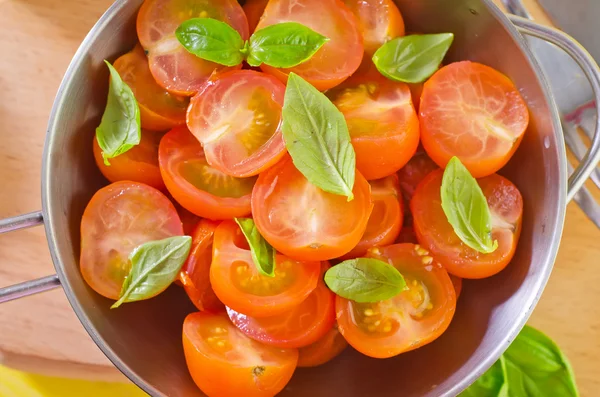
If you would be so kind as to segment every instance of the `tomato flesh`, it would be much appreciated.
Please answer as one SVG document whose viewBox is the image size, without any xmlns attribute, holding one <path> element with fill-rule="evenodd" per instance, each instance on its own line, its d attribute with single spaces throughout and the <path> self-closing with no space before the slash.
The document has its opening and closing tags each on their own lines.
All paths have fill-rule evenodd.
<svg viewBox="0 0 600 397">
<path fill-rule="evenodd" d="M 344 351 L 348 345 L 346 341 L 339 331 L 337 325 L 334 325 L 322 338 L 310 345 L 299 349 L 299 354 L 298 367 L 316 367 L 324 364 L 336 357 Z"/>
</svg>

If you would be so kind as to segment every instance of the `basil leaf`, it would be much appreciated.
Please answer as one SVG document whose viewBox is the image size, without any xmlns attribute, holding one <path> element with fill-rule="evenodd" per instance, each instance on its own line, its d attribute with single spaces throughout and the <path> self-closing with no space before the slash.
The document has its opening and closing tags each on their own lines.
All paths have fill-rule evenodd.
<svg viewBox="0 0 600 397">
<path fill-rule="evenodd" d="M 412 35 L 396 38 L 382 45 L 375 53 L 372 59 L 379 72 L 386 77 L 392 80 L 410 83 L 419 83 L 425 81 L 438 69 L 453 41 L 454 37 L 453 33 L 445 33 L 441 34 Z"/>
<path fill-rule="evenodd" d="M 133 147 L 140 143 L 141 137 L 141 129 L 140 112 L 138 104 L 132 91 L 128 85 L 123 82 L 119 74 L 116 70 L 109 62 L 105 60 L 110 72 L 110 80 L 107 104 L 99 126 L 96 128 L 96 138 L 101 149 L 103 158 L 106 165 L 110 165 L 108 159 L 113 158 L 128 151 Z"/>
<path fill-rule="evenodd" d="M 387 263 L 377 259 L 367 258 L 359 258 L 357 259 L 347 260 L 330 268 L 326 273 L 324 279 L 328 287 L 335 293 L 341 297 L 361 303 L 383 301 L 391 298 L 403 291 L 406 287 L 405 280 L 398 270 L 393 266 Z"/>
<path fill-rule="evenodd" d="M 241 51 L 244 47 L 244 41 L 237 30 L 236 30 L 226 23 L 212 18 L 192 18 L 182 23 L 176 30 L 175 34 L 178 40 L 187 51 L 203 59 L 227 66 L 234 66 L 238 65 L 243 61 L 244 57 Z"/>
<path fill-rule="evenodd" d="M 448 163 L 444 172 L 441 189 L 441 202 L 443 211 L 458 237 L 468 246 L 481 253 L 490 253 L 496 250 L 498 246 L 498 241 L 492 241 L 491 232 L 491 215 L 487 201 L 477 182 L 457 157 L 453 157 Z"/>
<path fill-rule="evenodd" d="M 329 99 L 310 84 L 294 73 L 290 73 L 286 90 L 282 115 L 282 132 L 287 149 L 297 169 L 313 184 L 325 191 L 335 194 L 347 196 L 349 202 L 354 196 L 352 192 L 355 179 L 355 167 L 356 161 L 354 149 L 351 144 L 348 128 L 343 115 Z"/>
<path fill-rule="evenodd" d="M 137 301 L 152 298 L 165 290 L 177 277 L 181 268 L 188 256 L 191 246 L 192 238 L 188 236 L 176 236 L 157 241 L 148 242 L 135 248 L 129 256 L 131 267 L 130 273 L 124 280 L 119 299 L 111 308 L 118 308 L 122 303 Z"/>
<path fill-rule="evenodd" d="M 259 66 L 263 63 L 273 67 L 282 68 L 290 68 L 298 65 L 310 59 L 329 39 L 306 26 L 295 22 L 286 22 L 272 25 L 257 31 L 250 37 L 249 44 L 249 55 L 247 59 L 248 64 L 252 66 Z"/>
<path fill-rule="evenodd" d="M 262 236 L 256 227 L 256 226 L 252 218 L 235 218 L 236 223 L 239 225 L 248 242 L 253 260 L 259 272 L 265 276 L 274 277 L 275 273 L 274 272 L 276 260 L 276 251 Z"/>
<path fill-rule="evenodd" d="M 503 366 L 505 365 L 503 356 L 473 384 L 459 395 L 461 397 L 508 397 L 508 385 L 505 381 L 504 369 Z"/>
</svg>

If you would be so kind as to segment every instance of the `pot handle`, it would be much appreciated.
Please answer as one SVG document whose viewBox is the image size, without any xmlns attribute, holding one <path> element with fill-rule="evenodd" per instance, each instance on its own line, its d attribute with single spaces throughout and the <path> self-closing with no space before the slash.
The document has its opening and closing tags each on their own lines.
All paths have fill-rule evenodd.
<svg viewBox="0 0 600 397">
<path fill-rule="evenodd" d="M 53 289 L 61 286 L 57 274 L 32 280 L 6 287 L 0 289 L 0 303 L 9 301 Z M 0 220 L 0 234 L 28 228 L 43 224 L 43 215 L 41 211 L 30 213 Z"/>
</svg>

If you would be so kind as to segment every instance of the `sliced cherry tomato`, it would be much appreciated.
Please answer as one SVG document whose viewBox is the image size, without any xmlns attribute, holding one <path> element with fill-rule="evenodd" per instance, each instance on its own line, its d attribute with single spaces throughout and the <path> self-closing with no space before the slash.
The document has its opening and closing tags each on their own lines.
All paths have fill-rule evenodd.
<svg viewBox="0 0 600 397">
<path fill-rule="evenodd" d="M 357 245 L 365 231 L 372 208 L 369 183 L 357 171 L 353 190 L 354 198 L 351 202 L 344 196 L 328 193 L 313 185 L 297 170 L 289 156 L 260 175 L 252 194 L 252 211 L 256 225 L 261 233 L 278 251 L 295 259 L 319 261 L 332 259 L 344 255 Z"/>
<path fill-rule="evenodd" d="M 413 106 L 410 91 L 407 85 L 403 83 L 393 82 L 377 74 L 367 73 L 368 74 L 353 77 L 334 90 L 330 91 L 328 95 L 333 102 L 344 115 L 347 122 L 356 156 L 357 169 L 369 180 L 382 178 L 394 173 L 404 166 L 415 153 L 419 144 L 419 121 Z"/>
<path fill-rule="evenodd" d="M 415 349 L 433 341 L 447 329 L 454 315 L 456 304 L 455 291 L 449 276 L 445 269 L 430 256 L 426 250 L 413 244 L 399 244 L 381 248 L 375 248 L 369 251 L 368 256 L 382 260 L 396 267 L 403 276 L 407 285 L 407 289 L 391 299 L 376 303 L 359 303 L 336 296 L 337 323 L 340 331 L 349 344 L 365 355 L 376 358 L 388 358 Z"/>
<path fill-rule="evenodd" d="M 101 189 L 96 192 L 85 209 L 81 223 L 81 244 L 80 267 L 84 279 L 88 285 L 98 293 L 110 299 L 118 299 L 124 279 L 129 273 L 131 264 L 128 258 L 132 250 L 141 244 L 183 234 L 182 224 L 172 203 L 159 191 L 147 185 L 131 182 L 117 182 Z"/>
<path fill-rule="evenodd" d="M 290 72 L 294 72 L 317 88 L 322 91 L 329 89 L 337 85 L 354 73 L 361 63 L 364 49 L 362 36 L 356 19 L 350 10 L 345 6 L 341 0 L 270 0 L 264 12 L 256 29 L 259 30 L 271 25 L 283 22 L 298 22 L 327 37 L 329 41 L 309 60 L 295 67 L 287 69 L 278 69 L 264 64 L 260 67 L 266 72 L 272 74 L 282 81 L 287 83 L 287 77 Z"/>
<path fill-rule="evenodd" d="M 210 268 L 212 260 L 212 252 L 214 231 L 219 224 L 218 222 L 207 220 L 200 220 L 192 234 L 192 247 L 187 260 L 183 266 L 180 275 L 180 281 L 193 304 L 201 311 L 205 311 L 217 312 L 225 308 L 216 295 L 213 290 L 210 281 Z"/>
<path fill-rule="evenodd" d="M 462 290 L 463 280 L 462 278 L 450 274 L 450 278 L 454 287 L 456 295 L 456 299 L 458 300 Z"/>
<path fill-rule="evenodd" d="M 183 325 L 183 348 L 188 369 L 196 385 L 209 396 L 272 397 L 281 391 L 291 379 L 298 361 L 298 349 L 283 349 L 262 344 L 247 337 L 230 322 L 225 313 L 217 314 L 199 312 L 187 315 Z"/>
<path fill-rule="evenodd" d="M 409 201 L 412 197 L 419 183 L 430 173 L 440 168 L 428 157 L 426 153 L 422 152 L 412 157 L 410 161 L 398 172 L 399 182 L 404 198 Z"/>
<path fill-rule="evenodd" d="M 166 131 L 176 126 L 185 124 L 187 108 L 189 104 L 189 98 L 171 94 L 156 83 L 150 71 L 147 58 L 141 46 L 137 45 L 133 50 L 117 59 L 113 65 L 122 79 L 131 89 L 139 105 L 142 128 L 154 131 Z"/>
<path fill-rule="evenodd" d="M 184 234 L 192 236 L 196 227 L 202 218 L 192 213 L 184 208 L 171 196 L 171 200 L 173 203 L 178 213 L 183 225 Z"/>
<path fill-rule="evenodd" d="M 140 182 L 160 190 L 165 190 L 165 185 L 163 181 L 158 163 L 158 147 L 163 134 L 154 132 L 142 131 L 140 143 L 132 148 L 128 151 L 114 158 L 109 159 L 110 165 L 106 165 L 102 156 L 102 150 L 98 144 L 97 139 L 93 138 L 93 152 L 96 163 L 101 172 L 110 182 L 127 181 Z"/>
<path fill-rule="evenodd" d="M 299 354 L 298 367 L 313 367 L 322 365 L 336 357 L 344 351 L 348 344 L 337 328 L 337 323 L 320 339 L 311 345 L 299 349 Z"/>
<path fill-rule="evenodd" d="M 159 151 L 159 160 L 160 170 L 168 190 L 182 206 L 196 215 L 213 220 L 224 219 L 249 215 L 251 211 L 250 202 L 252 189 L 257 177 L 247 178 L 236 178 L 228 175 L 210 166 L 207 162 L 200 144 L 189 131 L 186 127 L 177 127 L 166 134 L 160 142 Z"/>
<path fill-rule="evenodd" d="M 279 315 L 289 311 L 303 302 L 317 286 L 320 272 L 320 262 L 301 262 L 293 260 L 283 255 L 278 254 L 276 258 L 275 273 L 274 278 L 260 274 L 253 260 L 247 242 L 240 228 L 235 222 L 228 220 L 221 223 L 216 229 L 213 244 L 213 257 L 210 272 L 210 280 L 216 294 L 225 305 L 238 312 L 254 317 L 266 317 Z"/>
<path fill-rule="evenodd" d="M 365 53 L 370 57 L 384 44 L 392 39 L 405 35 L 405 26 L 404 21 L 400 12 L 395 4 L 392 0 L 344 0 L 344 2 L 352 11 L 356 16 L 359 22 L 363 36 Z"/>
<path fill-rule="evenodd" d="M 492 216 L 492 238 L 498 241 L 498 248 L 490 254 L 483 254 L 465 245 L 456 234 L 448 221 L 442 209 L 440 192 L 443 175 L 443 170 L 438 170 L 427 176 L 418 187 L 411 202 L 411 207 L 414 218 L 414 229 L 420 244 L 426 249 L 451 273 L 462 278 L 477 279 L 492 276 L 505 268 L 512 258 L 515 252 L 521 229 L 523 206 L 522 196 L 516 186 L 505 178 L 496 174 L 477 180 L 487 200 Z"/>
<path fill-rule="evenodd" d="M 403 220 L 403 207 L 397 175 L 392 175 L 383 179 L 372 181 L 370 182 L 373 207 L 367 226 L 366 230 L 357 246 L 347 254 L 342 257 L 346 259 L 361 257 L 366 253 L 369 248 L 384 246 L 394 243 L 401 229 Z"/>
<path fill-rule="evenodd" d="M 187 51 L 179 42 L 175 35 L 176 28 L 185 21 L 194 18 L 213 18 L 227 23 L 239 32 L 243 40 L 247 40 L 249 36 L 248 23 L 243 10 L 236 0 L 145 0 L 139 11 L 137 19 L 137 31 L 140 42 L 148 56 L 150 70 L 158 84 L 169 91 L 180 95 L 191 96 L 201 88 L 214 71 L 223 71 L 230 68 L 199 58 Z"/>
<path fill-rule="evenodd" d="M 254 176 L 276 163 L 285 153 L 285 146 L 280 127 L 282 109 L 285 91 L 285 85 L 270 75 L 250 70 L 240 70 L 223 74 L 212 80 L 204 90 L 193 98 L 189 109 L 187 123 L 190 130 L 202 144 L 208 163 L 212 166 L 227 174 L 238 177 Z"/>
<path fill-rule="evenodd" d="M 529 122 L 529 114 L 526 104 L 512 81 L 499 72 L 485 65 L 466 61 L 451 64 L 440 69 L 425 84 L 421 98 L 420 113 L 422 143 L 430 158 L 443 168 L 453 156 L 458 156 L 474 177 L 479 178 L 493 174 L 505 165 L 519 146 Z"/>
<path fill-rule="evenodd" d="M 251 34 L 255 31 L 257 26 L 269 0 L 247 0 L 243 6 L 243 9 L 246 15 L 248 22 L 249 26 L 249 30 Z"/>
</svg>

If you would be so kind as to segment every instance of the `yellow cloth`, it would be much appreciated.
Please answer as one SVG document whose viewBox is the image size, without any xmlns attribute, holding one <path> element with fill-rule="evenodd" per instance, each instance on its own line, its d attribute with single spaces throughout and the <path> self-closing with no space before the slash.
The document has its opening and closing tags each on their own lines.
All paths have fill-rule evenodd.
<svg viewBox="0 0 600 397">
<path fill-rule="evenodd" d="M 26 373 L 0 366 L 0 397 L 114 397 L 147 397 L 147 395 L 135 386 L 131 384 L 100 382 L 96 382 L 58 378 L 31 374 Z"/>
</svg>

